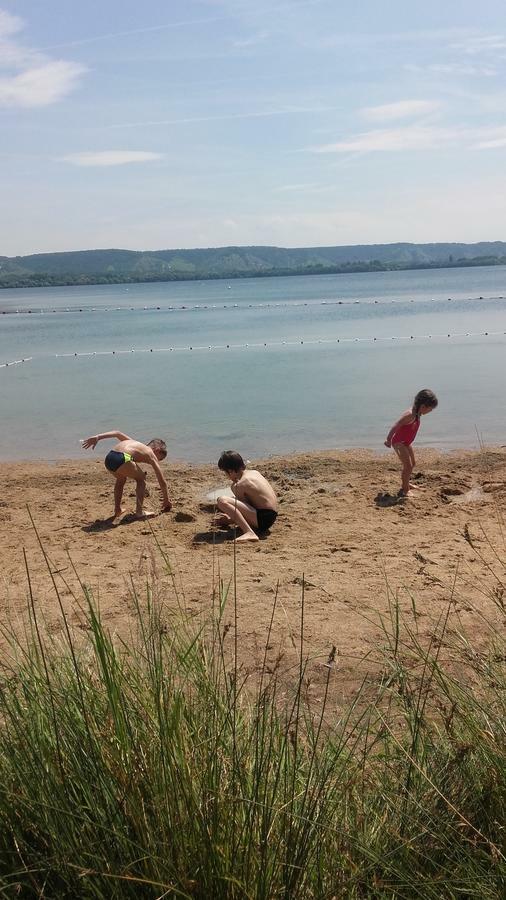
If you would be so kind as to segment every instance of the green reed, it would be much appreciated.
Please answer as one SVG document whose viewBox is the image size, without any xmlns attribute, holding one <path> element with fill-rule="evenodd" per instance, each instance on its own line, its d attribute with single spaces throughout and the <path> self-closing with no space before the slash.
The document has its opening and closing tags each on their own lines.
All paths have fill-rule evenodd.
<svg viewBox="0 0 506 900">
<path fill-rule="evenodd" d="M 311 665 L 304 646 L 305 591 L 302 578 L 297 668 L 286 696 L 287 674 L 268 674 L 265 651 L 258 677 L 247 679 L 238 659 L 240 636 L 236 581 L 216 583 L 212 616 L 197 624 L 186 615 L 173 577 L 170 617 L 155 580 L 140 592 L 133 581 L 131 591 L 136 611 L 136 632 L 128 642 L 110 635 L 85 584 L 80 599 L 87 627 L 77 640 L 66 618 L 56 578 L 52 583 L 63 621 L 62 643 L 49 642 L 39 616 L 27 565 L 29 616 L 26 632 L 20 639 L 7 629 L 12 662 L 0 672 L 0 893 L 6 897 L 69 898 L 252 898 L 256 900 L 330 898 L 499 898 L 506 888 L 505 832 L 506 688 L 504 643 L 497 638 L 487 655 L 475 655 L 464 637 L 448 633 L 449 604 L 427 646 L 393 600 L 384 625 L 377 693 L 371 702 L 361 691 L 347 709 L 337 711 L 332 695 L 336 669 L 331 652 L 318 704 L 307 699 L 306 680 Z M 441 660 L 441 646 L 450 642 L 461 660 L 460 675 L 453 678 Z M 278 600 L 276 591 L 265 647 L 269 644 Z M 232 607 L 232 624 L 225 624 L 227 605 Z M 173 572 L 162 548 L 168 576 Z"/>
</svg>

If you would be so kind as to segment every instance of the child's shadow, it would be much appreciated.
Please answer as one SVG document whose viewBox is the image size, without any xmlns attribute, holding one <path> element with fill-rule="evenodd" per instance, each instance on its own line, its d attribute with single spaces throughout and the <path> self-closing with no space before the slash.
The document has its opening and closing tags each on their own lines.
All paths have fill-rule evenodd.
<svg viewBox="0 0 506 900">
<path fill-rule="evenodd" d="M 401 505 L 405 502 L 405 497 L 397 494 L 393 495 L 388 492 L 379 492 L 374 499 L 374 501 L 377 507 L 382 508 L 390 507 L 394 506 Z"/>
<path fill-rule="evenodd" d="M 195 534 L 193 538 L 193 543 L 222 544 L 228 542 L 233 542 L 234 537 L 239 537 L 241 533 L 238 529 L 230 528 L 224 528 L 214 531 L 200 532 Z M 257 535 L 260 541 L 261 541 L 267 538 L 270 534 L 270 530 L 267 530 Z"/>
<path fill-rule="evenodd" d="M 220 544 L 233 541 L 235 536 L 239 534 L 235 529 L 228 528 L 226 529 L 214 530 L 196 533 L 193 538 L 193 543 Z"/>
<path fill-rule="evenodd" d="M 128 525 L 140 521 L 134 514 L 127 514 L 119 520 L 110 517 L 106 519 L 98 519 L 86 525 L 82 526 L 82 530 L 87 533 L 97 533 L 116 528 L 123 525 Z"/>
</svg>

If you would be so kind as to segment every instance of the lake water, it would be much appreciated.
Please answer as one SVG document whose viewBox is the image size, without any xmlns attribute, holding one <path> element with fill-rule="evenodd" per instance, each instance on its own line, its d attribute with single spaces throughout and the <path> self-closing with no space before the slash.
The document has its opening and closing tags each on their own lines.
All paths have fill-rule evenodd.
<svg viewBox="0 0 506 900">
<path fill-rule="evenodd" d="M 195 462 L 215 460 L 223 449 L 234 448 L 250 458 L 310 449 L 364 447 L 381 450 L 386 432 L 421 387 L 431 387 L 441 400 L 439 408 L 423 420 L 416 444 L 446 449 L 478 446 L 478 434 L 485 443 L 506 443 L 506 267 L 456 269 L 280 278 L 0 291 L 0 363 L 32 360 L 0 368 L 1 459 L 65 459 L 83 455 L 78 439 L 95 432 L 117 428 L 141 439 L 166 437 L 171 457 Z"/>
</svg>

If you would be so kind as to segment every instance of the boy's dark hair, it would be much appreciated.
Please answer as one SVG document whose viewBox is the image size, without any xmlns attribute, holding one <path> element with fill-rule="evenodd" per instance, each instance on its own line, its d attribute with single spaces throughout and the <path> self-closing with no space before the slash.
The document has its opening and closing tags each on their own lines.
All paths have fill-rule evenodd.
<svg viewBox="0 0 506 900">
<path fill-rule="evenodd" d="M 225 472 L 231 472 L 229 471 L 237 472 L 245 468 L 245 463 L 241 455 L 237 451 L 227 450 L 222 453 L 218 462 L 218 468 Z"/>
<path fill-rule="evenodd" d="M 167 455 L 167 451 L 166 444 L 164 440 L 159 438 L 154 438 L 148 442 L 148 446 L 154 451 L 158 451 L 162 456 L 163 460 Z"/>
<path fill-rule="evenodd" d="M 427 406 L 432 409 L 436 408 L 438 404 L 438 400 L 434 392 L 429 389 L 421 389 L 416 395 L 414 399 L 413 409 L 415 416 L 418 416 L 420 408 L 423 406 Z"/>
</svg>

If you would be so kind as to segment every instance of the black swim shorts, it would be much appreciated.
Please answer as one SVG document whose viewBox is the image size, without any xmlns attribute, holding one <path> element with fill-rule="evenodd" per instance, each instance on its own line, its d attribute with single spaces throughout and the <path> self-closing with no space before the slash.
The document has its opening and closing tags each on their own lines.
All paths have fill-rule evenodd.
<svg viewBox="0 0 506 900">
<path fill-rule="evenodd" d="M 275 510 L 268 508 L 256 509 L 258 525 L 256 529 L 253 529 L 258 533 L 262 533 L 268 530 L 274 523 L 278 514 Z"/>
</svg>

